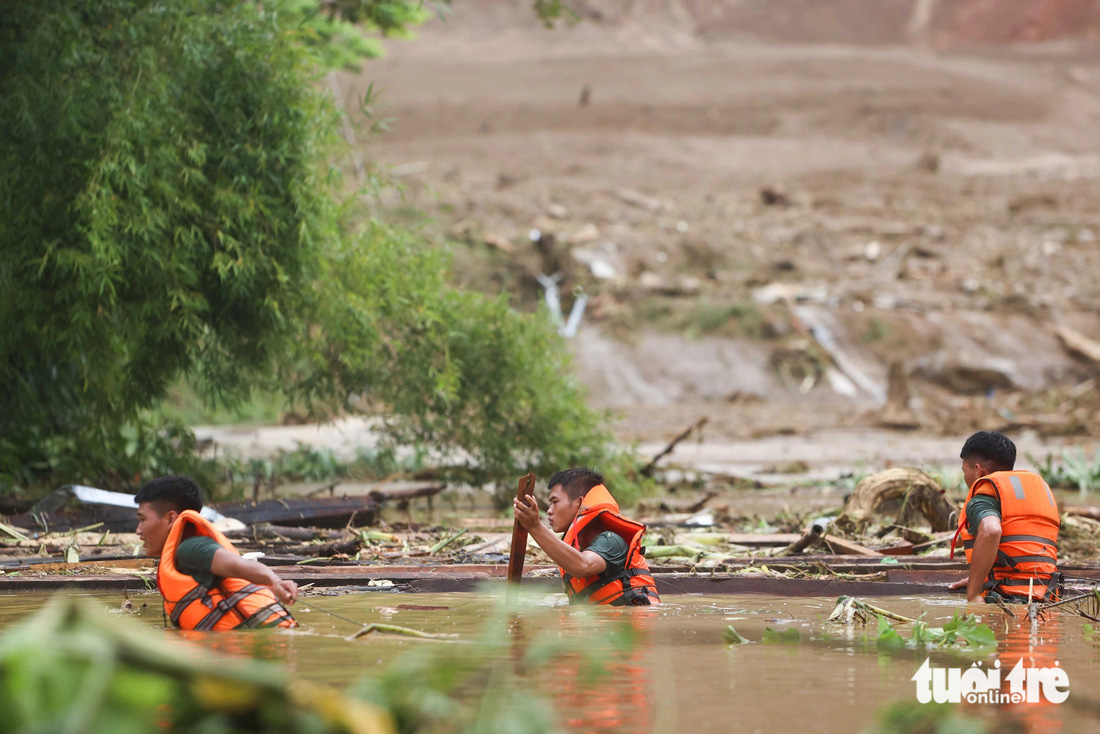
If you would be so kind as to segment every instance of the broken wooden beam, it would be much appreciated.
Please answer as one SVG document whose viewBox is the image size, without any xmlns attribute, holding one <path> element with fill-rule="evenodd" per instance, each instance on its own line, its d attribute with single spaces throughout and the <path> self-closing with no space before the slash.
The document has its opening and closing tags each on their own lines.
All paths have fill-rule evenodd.
<svg viewBox="0 0 1100 734">
<path fill-rule="evenodd" d="M 776 554 L 778 556 L 785 556 L 801 554 L 803 550 L 809 547 L 818 545 L 822 542 L 825 528 L 825 524 L 814 523 L 806 532 L 803 536 Z"/>
<path fill-rule="evenodd" d="M 212 505 L 218 512 L 249 525 L 269 524 L 279 526 L 331 528 L 343 528 L 354 520 L 357 525 L 372 525 L 376 520 L 381 504 L 369 496 L 347 496 L 335 498 L 324 498 L 320 497 L 276 499 L 227 503 L 219 503 Z"/>
<path fill-rule="evenodd" d="M 877 557 L 883 555 L 878 551 L 867 547 L 855 542 L 837 536 L 829 535 L 825 535 L 823 541 L 833 552 L 837 552 L 848 555 L 857 555 L 862 556 Z"/>
<path fill-rule="evenodd" d="M 391 488 L 380 487 L 369 492 L 368 496 L 381 503 L 388 501 L 405 501 L 415 498 L 436 496 L 446 489 L 447 484 L 435 484 L 426 486 Z"/>
</svg>

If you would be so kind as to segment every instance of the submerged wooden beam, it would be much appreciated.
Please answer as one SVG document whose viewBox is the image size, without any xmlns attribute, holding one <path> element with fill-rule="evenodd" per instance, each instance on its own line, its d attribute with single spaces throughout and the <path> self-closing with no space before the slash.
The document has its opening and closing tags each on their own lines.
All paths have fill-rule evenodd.
<svg viewBox="0 0 1100 734">
<path fill-rule="evenodd" d="M 946 585 L 965 575 L 965 566 L 942 558 L 940 563 L 901 564 L 835 563 L 827 565 L 831 572 L 847 574 L 843 577 L 825 574 L 796 578 L 778 577 L 761 569 L 758 574 L 746 569 L 736 573 L 717 572 L 713 574 L 671 573 L 657 569 L 653 572 L 660 594 L 696 593 L 717 594 L 768 594 L 778 596 L 810 596 L 833 597 L 843 594 L 868 597 L 923 594 L 947 594 Z M 352 591 L 465 592 L 488 589 L 496 593 L 502 592 L 507 568 L 504 564 L 449 564 L 432 566 L 406 565 L 285 566 L 280 569 L 280 577 L 319 588 L 344 587 Z M 81 589 L 102 591 L 123 590 L 152 590 L 149 573 L 138 575 L 132 567 L 141 563 L 140 559 L 120 560 L 114 563 L 56 564 L 47 567 L 52 573 L 38 573 L 39 566 L 0 575 L 0 593 L 33 590 Z M 550 565 L 527 569 L 539 576 L 526 575 L 523 585 L 547 593 L 562 590 L 559 577 L 545 575 Z M 1100 566 L 1065 565 L 1062 570 L 1070 578 L 1100 580 Z M 798 567 L 810 574 L 820 571 L 820 563 L 804 558 L 784 558 L 783 568 Z M 769 559 L 758 559 L 766 565 Z"/>
</svg>

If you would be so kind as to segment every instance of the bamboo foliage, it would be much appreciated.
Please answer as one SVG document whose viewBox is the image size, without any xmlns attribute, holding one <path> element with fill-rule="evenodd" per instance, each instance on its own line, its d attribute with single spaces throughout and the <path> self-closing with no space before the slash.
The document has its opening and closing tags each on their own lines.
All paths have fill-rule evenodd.
<svg viewBox="0 0 1100 734">
<path fill-rule="evenodd" d="M 194 437 L 187 427 L 167 420 L 158 409 L 171 385 L 185 377 L 211 405 L 233 407 L 258 391 L 278 392 L 317 417 L 354 409 L 382 413 L 388 438 L 437 450 L 477 483 L 505 479 L 520 465 L 550 468 L 605 459 L 608 434 L 583 403 L 568 370 L 565 349 L 546 318 L 517 314 L 506 301 L 460 291 L 447 280 L 448 259 L 416 239 L 362 216 L 337 175 L 339 115 L 319 81 L 323 74 L 379 53 L 378 35 L 402 35 L 430 12 L 416 0 L 281 0 L 259 3 L 213 0 L 46 0 L 12 4 L 0 17 L 0 172 L 0 445 L 0 492 L 36 483 L 79 481 L 123 486 L 146 474 L 193 470 Z M 552 18 L 558 3 L 545 3 L 538 11 Z"/>
</svg>

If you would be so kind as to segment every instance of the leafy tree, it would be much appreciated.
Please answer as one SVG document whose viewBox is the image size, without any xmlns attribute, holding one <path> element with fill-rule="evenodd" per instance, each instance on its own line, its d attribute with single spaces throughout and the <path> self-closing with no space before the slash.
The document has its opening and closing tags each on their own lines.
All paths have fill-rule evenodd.
<svg viewBox="0 0 1100 734">
<path fill-rule="evenodd" d="M 378 33 L 402 33 L 427 15 L 421 4 L 404 0 L 46 0 L 8 4 L 0 18 L 0 171 L 0 485 L 17 487 L 48 480 L 132 481 L 139 473 L 181 470 L 192 461 L 193 436 L 157 410 L 170 385 L 184 376 L 210 401 L 235 406 L 255 390 L 278 390 L 319 414 L 367 405 L 385 417 L 391 440 L 423 443 L 479 481 L 498 480 L 527 468 L 605 459 L 608 436 L 569 378 L 563 346 L 543 317 L 521 317 L 505 301 L 457 291 L 446 279 L 447 259 L 406 235 L 375 222 L 356 230 L 348 217 L 333 166 L 337 114 L 316 82 L 326 70 L 378 52 L 378 46 L 352 23 Z M 543 3 L 538 10 L 552 22 L 558 3 Z"/>
</svg>

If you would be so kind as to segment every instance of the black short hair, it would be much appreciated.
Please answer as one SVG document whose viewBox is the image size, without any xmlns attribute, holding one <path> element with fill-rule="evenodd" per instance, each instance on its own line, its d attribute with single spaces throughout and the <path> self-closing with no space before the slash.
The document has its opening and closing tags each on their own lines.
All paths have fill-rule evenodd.
<svg viewBox="0 0 1100 734">
<path fill-rule="evenodd" d="M 582 497 L 594 487 L 604 483 L 604 477 L 598 472 L 589 468 L 579 467 L 557 472 L 550 478 L 547 488 L 551 489 L 560 484 L 568 497 L 572 500 Z"/>
<path fill-rule="evenodd" d="M 967 460 L 973 458 L 981 460 L 989 465 L 994 471 L 1011 471 L 1014 467 L 1017 452 L 1014 443 L 1007 437 L 999 432 L 985 431 L 980 431 L 970 436 L 966 441 L 960 454 L 960 458 Z"/>
<path fill-rule="evenodd" d="M 168 476 L 149 481 L 142 487 L 135 496 L 135 503 L 149 503 L 161 515 L 171 510 L 178 512 L 188 510 L 201 511 L 204 503 L 204 498 L 201 488 L 189 478 L 184 476 Z"/>
</svg>

